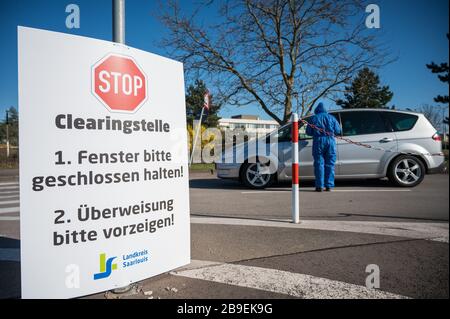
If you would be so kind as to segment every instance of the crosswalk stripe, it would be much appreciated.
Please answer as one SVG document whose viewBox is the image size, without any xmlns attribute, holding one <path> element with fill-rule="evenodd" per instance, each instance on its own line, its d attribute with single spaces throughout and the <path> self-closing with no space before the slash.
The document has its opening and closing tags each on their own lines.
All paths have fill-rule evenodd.
<svg viewBox="0 0 450 319">
<path fill-rule="evenodd" d="M 14 183 L 8 182 L 10 183 L 0 183 L 0 187 L 5 186 L 15 186 L 19 187 L 19 183 Z"/>
<path fill-rule="evenodd" d="M 0 205 L 4 205 L 15 204 L 19 204 L 19 200 L 3 201 L 0 200 Z"/>
<path fill-rule="evenodd" d="M 0 201 L 2 201 L 4 199 L 18 198 L 19 196 L 19 194 L 15 195 L 12 195 L 2 196 L 0 192 Z"/>
<path fill-rule="evenodd" d="M 19 221 L 20 219 L 20 217 L 18 216 L 0 216 L 0 221 Z"/>
<path fill-rule="evenodd" d="M 375 289 L 369 289 L 364 286 L 342 282 L 325 278 L 273 269 L 242 265 L 232 264 L 221 264 L 204 267 L 184 270 L 173 271 L 171 274 L 184 277 L 203 280 L 231 285 L 256 289 L 278 293 L 306 299 L 406 299 L 408 297 Z"/>
<path fill-rule="evenodd" d="M 11 213 L 18 213 L 19 211 L 19 207 L 8 207 L 6 208 L 0 208 L 0 214 Z"/>
</svg>

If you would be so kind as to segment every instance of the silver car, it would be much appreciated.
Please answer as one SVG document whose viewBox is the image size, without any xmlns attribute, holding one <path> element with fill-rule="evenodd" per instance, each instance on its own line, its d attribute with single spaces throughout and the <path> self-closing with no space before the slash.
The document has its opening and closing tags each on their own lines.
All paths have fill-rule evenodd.
<svg viewBox="0 0 450 319">
<path fill-rule="evenodd" d="M 343 137 L 353 141 L 369 145 L 376 148 L 381 148 L 388 151 L 367 148 L 337 138 L 336 179 L 367 179 L 388 177 L 392 184 L 403 187 L 413 187 L 421 183 L 427 173 L 439 172 L 444 167 L 444 156 L 442 152 L 441 138 L 436 130 L 423 114 L 413 112 L 373 109 L 349 109 L 328 112 L 341 124 Z M 264 188 L 277 181 L 291 180 L 291 125 L 287 124 L 263 139 L 254 140 L 235 146 L 232 152 L 225 152 L 220 163 L 216 163 L 217 177 L 222 178 L 231 178 L 238 179 L 245 185 L 251 188 Z M 314 180 L 314 171 L 312 151 L 312 138 L 305 134 L 305 124 L 299 128 L 299 172 L 300 180 Z M 247 151 L 251 143 L 270 143 L 275 136 L 277 140 L 277 152 L 268 152 L 254 156 Z M 245 155 L 241 163 L 228 159 L 229 154 L 235 158 L 237 154 Z M 267 163 L 276 163 L 276 169 L 268 172 Z"/>
</svg>

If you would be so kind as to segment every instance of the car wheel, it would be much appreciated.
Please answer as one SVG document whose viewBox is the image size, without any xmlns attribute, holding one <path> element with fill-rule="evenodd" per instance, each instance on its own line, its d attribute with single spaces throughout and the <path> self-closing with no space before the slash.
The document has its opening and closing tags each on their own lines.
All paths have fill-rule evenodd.
<svg viewBox="0 0 450 319">
<path fill-rule="evenodd" d="M 389 180 L 396 185 L 402 187 L 412 187 L 416 186 L 421 183 L 424 178 L 426 171 L 425 167 L 421 160 L 413 156 L 402 155 L 395 159 L 391 164 L 389 169 L 388 176 Z"/>
<path fill-rule="evenodd" d="M 240 178 L 244 185 L 250 188 L 257 189 L 263 189 L 269 186 L 273 183 L 276 174 L 264 174 L 264 170 L 268 169 L 269 164 L 253 163 L 245 163 L 242 168 L 240 172 Z"/>
</svg>

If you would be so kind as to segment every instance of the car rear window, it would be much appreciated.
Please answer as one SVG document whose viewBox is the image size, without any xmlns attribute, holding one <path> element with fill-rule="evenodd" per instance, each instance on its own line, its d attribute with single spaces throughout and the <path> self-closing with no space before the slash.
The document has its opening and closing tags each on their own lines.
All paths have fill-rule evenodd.
<svg viewBox="0 0 450 319">
<path fill-rule="evenodd" d="M 417 115 L 401 113 L 393 112 L 386 112 L 383 114 L 387 117 L 391 124 L 394 131 L 404 131 L 412 129 L 416 123 L 418 119 Z"/>
</svg>

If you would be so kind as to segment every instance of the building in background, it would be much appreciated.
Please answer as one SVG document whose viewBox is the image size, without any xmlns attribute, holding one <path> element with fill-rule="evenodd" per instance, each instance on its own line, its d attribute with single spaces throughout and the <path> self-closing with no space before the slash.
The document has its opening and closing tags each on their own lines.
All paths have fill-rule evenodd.
<svg viewBox="0 0 450 319">
<path fill-rule="evenodd" d="M 219 119 L 218 123 L 219 129 L 227 129 L 232 130 L 237 129 L 241 129 L 251 134 L 255 133 L 260 134 L 264 134 L 269 133 L 278 128 L 279 126 L 278 122 L 271 120 L 261 120 L 258 116 L 252 115 L 236 115 L 229 118 L 223 118 Z"/>
</svg>

